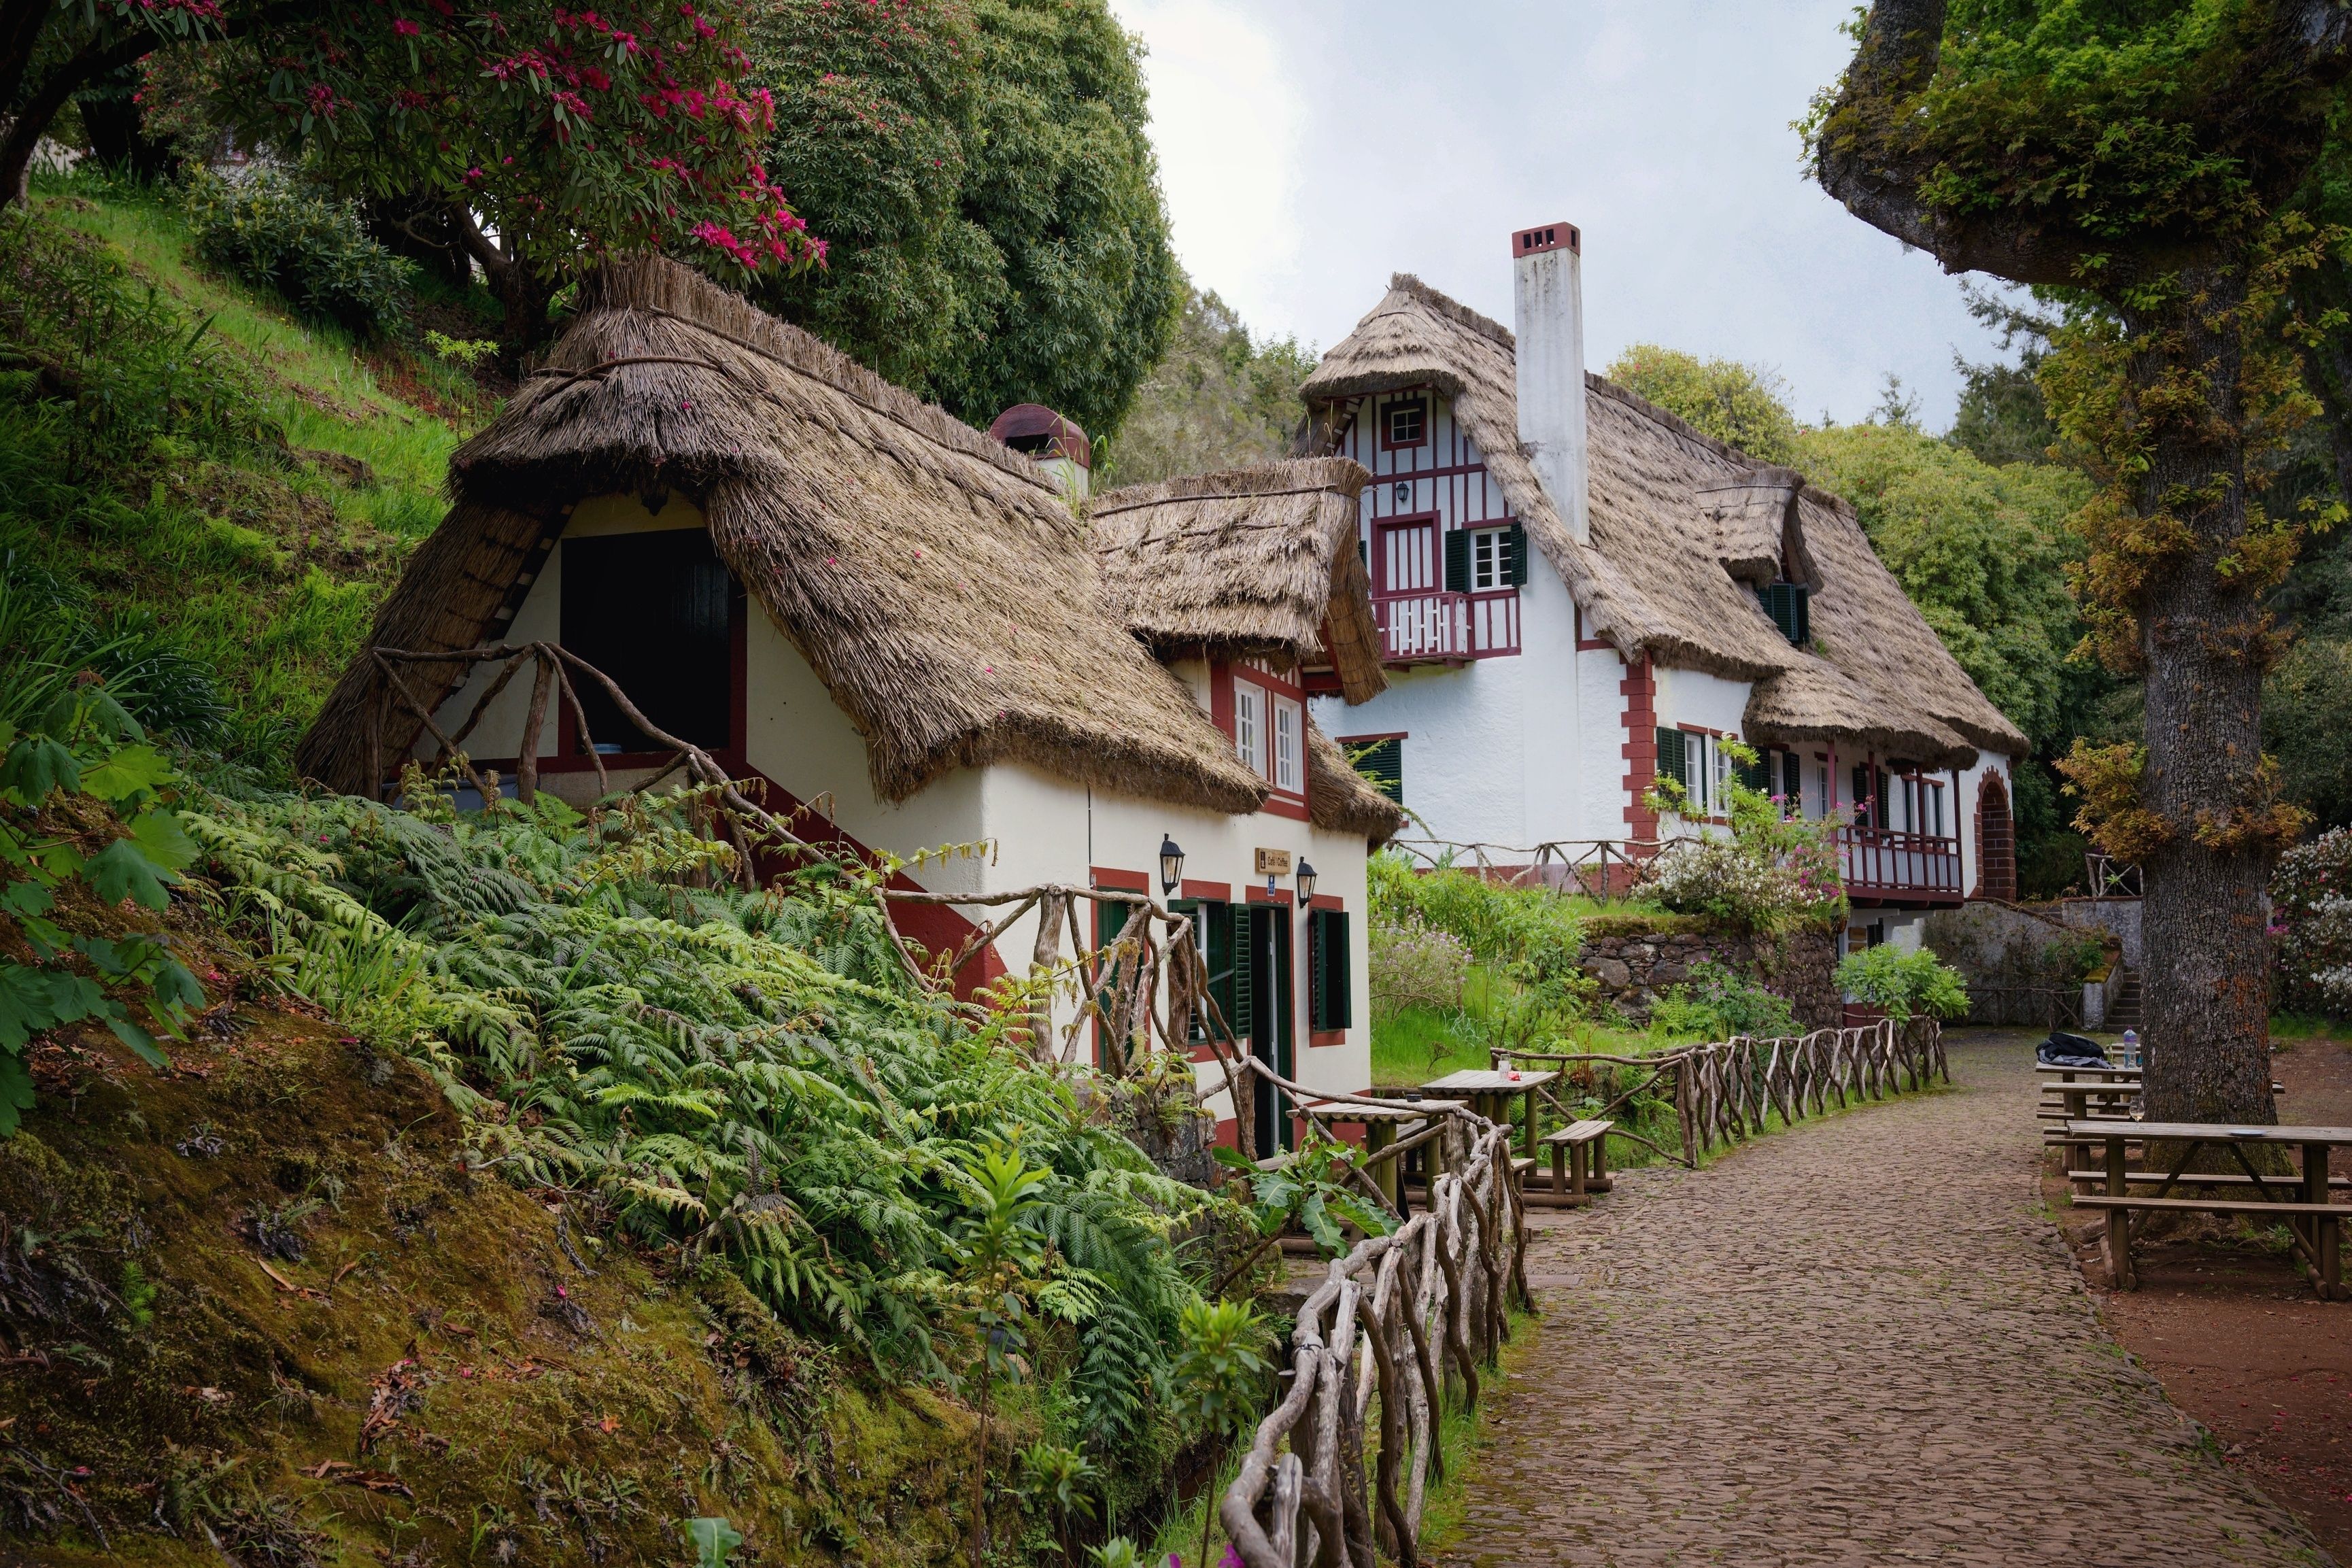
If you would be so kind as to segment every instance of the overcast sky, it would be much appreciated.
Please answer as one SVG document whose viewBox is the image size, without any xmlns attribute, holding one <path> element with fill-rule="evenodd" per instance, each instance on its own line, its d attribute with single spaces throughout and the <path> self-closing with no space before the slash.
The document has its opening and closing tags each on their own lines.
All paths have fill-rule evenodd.
<svg viewBox="0 0 2352 1568">
<path fill-rule="evenodd" d="M 1948 426 L 1959 386 L 1952 354 L 1994 358 L 1994 347 L 1937 264 L 1853 218 L 1803 177 L 1793 122 L 1846 59 L 1852 0 L 1559 0 L 1549 5 L 1471 0 L 1111 0 L 1116 13 L 1145 39 L 1156 142 L 1181 258 L 1196 282 L 1223 295 L 1259 335 L 1290 333 L 1327 348 L 1378 301 L 1391 271 L 1407 271 L 1507 324 L 1511 317 L 1510 231 L 1562 218 L 1581 227 L 1588 362 L 1599 370 L 1629 342 L 1644 342 L 1760 364 L 1785 376 L 1801 419 L 1866 417 L 1890 370 L 1916 394 L 1928 428 Z"/>
</svg>

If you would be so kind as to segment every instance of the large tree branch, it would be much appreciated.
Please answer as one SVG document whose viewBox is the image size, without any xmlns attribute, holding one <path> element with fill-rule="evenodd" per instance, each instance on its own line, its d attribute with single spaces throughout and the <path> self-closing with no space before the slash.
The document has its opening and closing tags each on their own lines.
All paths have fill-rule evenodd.
<svg viewBox="0 0 2352 1568">
<path fill-rule="evenodd" d="M 47 0 L 0 0 L 0 107 L 14 102 L 30 67 L 44 23 L 58 14 L 58 7 Z"/>
<path fill-rule="evenodd" d="M 2109 258 L 2110 278 L 2141 270 L 2171 268 L 2209 248 L 2212 235 L 2201 221 L 2173 233 L 2151 232 L 2119 245 L 2112 236 L 2077 231 L 2063 206 L 2043 210 L 2021 206 L 1963 215 L 1920 195 L 1942 165 L 1946 153 L 1919 133 L 1920 97 L 1938 69 L 1946 16 L 1945 0 L 1882 0 L 1873 7 L 1840 91 L 1817 132 L 1813 171 L 1825 190 L 1871 226 L 1937 257 L 1948 272 L 1980 270 L 2027 284 L 2080 284 L 2084 263 L 2096 255 Z M 2280 130 L 2291 133 L 2311 92 L 2339 82 L 2352 64 L 2352 6 L 2344 0 L 2276 0 L 2259 36 L 2230 63 L 2230 72 L 2201 93 L 2213 151 L 2242 159 L 2246 176 L 2259 186 L 2300 178 L 2302 158 L 2274 159 Z"/>
<path fill-rule="evenodd" d="M 135 62 L 162 44 L 161 35 L 142 30 L 108 45 L 88 47 L 56 69 L 29 98 L 0 142 L 0 205 L 16 205 L 26 199 L 31 160 L 39 142 L 72 94 L 98 78 Z"/>
</svg>

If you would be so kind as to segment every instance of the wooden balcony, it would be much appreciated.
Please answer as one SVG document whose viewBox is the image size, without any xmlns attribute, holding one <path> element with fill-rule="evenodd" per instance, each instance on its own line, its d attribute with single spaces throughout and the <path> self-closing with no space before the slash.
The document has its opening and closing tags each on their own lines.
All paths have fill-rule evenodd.
<svg viewBox="0 0 2352 1568">
<path fill-rule="evenodd" d="M 1382 637 L 1383 661 L 1395 666 L 1436 662 L 1456 663 L 1478 658 L 1518 654 L 1520 647 L 1518 590 L 1508 588 L 1476 594 L 1431 592 L 1376 596 L 1372 604 Z"/>
<path fill-rule="evenodd" d="M 1863 902 L 1916 904 L 1956 904 L 1964 900 L 1960 846 L 1956 838 L 1864 826 L 1848 826 L 1836 833 L 1841 873 L 1849 898 Z"/>
</svg>

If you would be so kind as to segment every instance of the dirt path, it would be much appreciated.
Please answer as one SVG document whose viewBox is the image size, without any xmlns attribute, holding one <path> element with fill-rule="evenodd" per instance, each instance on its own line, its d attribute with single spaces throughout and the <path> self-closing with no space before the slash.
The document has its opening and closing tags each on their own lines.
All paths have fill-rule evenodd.
<svg viewBox="0 0 2352 1568">
<path fill-rule="evenodd" d="M 2146 1373 L 2129 1365 L 2093 1316 L 2084 1284 L 2038 1205 L 2031 1048 L 2015 1036 L 1957 1044 L 1954 1090 L 1873 1107 L 1766 1140 L 1699 1173 L 1635 1172 L 1592 1212 L 1546 1218 L 1528 1263 L 1546 1318 L 1496 1407 L 1494 1444 L 1481 1458 L 1465 1521 L 1446 1560 L 1456 1564 L 1873 1563 L 2263 1564 L 2328 1562 L 2300 1524 L 2224 1468 Z"/>
</svg>

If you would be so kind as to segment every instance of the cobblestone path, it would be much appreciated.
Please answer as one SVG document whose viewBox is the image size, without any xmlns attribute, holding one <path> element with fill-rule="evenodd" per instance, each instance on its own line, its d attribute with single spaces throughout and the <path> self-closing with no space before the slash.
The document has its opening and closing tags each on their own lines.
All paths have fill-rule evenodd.
<svg viewBox="0 0 2352 1568">
<path fill-rule="evenodd" d="M 1591 1212 L 1538 1216 L 1528 1268 L 1545 1316 L 1495 1410 L 1496 1439 L 1477 1463 L 1466 1520 L 1444 1560 L 1453 1564 L 1933 1563 L 2113 1565 L 2327 1563 L 2302 1527 L 2211 1458 L 2150 1377 L 2128 1364 L 2095 1319 L 2082 1281 L 2036 1205 L 2034 1090 L 2028 1046 L 2011 1037 L 1955 1043 L 1953 1090 L 1874 1105 L 1763 1140 L 1699 1173 L 1635 1171 Z"/>
</svg>

